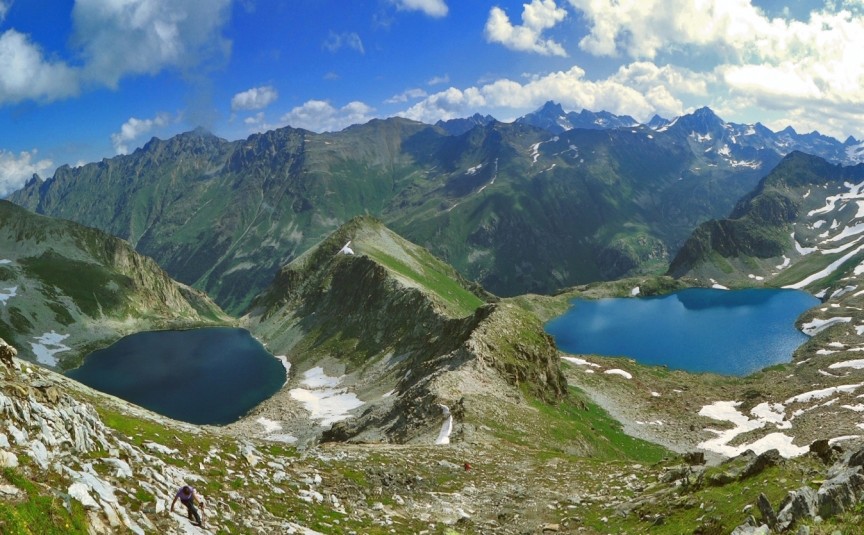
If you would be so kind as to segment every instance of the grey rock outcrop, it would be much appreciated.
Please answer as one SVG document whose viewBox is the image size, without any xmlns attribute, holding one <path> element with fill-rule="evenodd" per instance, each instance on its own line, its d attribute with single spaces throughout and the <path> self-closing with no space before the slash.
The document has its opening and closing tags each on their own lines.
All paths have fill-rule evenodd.
<svg viewBox="0 0 864 535">
<path fill-rule="evenodd" d="M 841 470 L 835 475 L 821 485 L 818 492 L 818 508 L 820 516 L 827 518 L 847 511 L 856 505 L 864 496 L 864 477 L 861 473 L 861 467 L 848 467 Z"/>
<path fill-rule="evenodd" d="M 828 470 L 827 477 L 817 490 L 807 486 L 789 492 L 776 512 L 765 495 L 761 493 L 756 504 L 761 513 L 765 525 L 777 532 L 787 532 L 794 528 L 799 522 L 821 518 L 826 519 L 851 511 L 864 501 L 864 448 L 846 455 Z M 756 529 L 748 522 L 738 527 L 734 533 L 758 533 L 750 530 Z M 816 447 L 811 449 L 814 455 L 823 458 L 820 453 L 830 452 L 837 453 L 836 449 Z M 756 458 L 747 465 L 754 466 Z"/>
<path fill-rule="evenodd" d="M 777 518 L 776 528 L 783 532 L 800 520 L 808 518 L 815 518 L 818 512 L 818 508 L 819 498 L 816 491 L 809 487 L 803 487 L 790 493 L 781 505 Z"/>
<path fill-rule="evenodd" d="M 0 337 L 0 361 L 9 368 L 14 368 L 14 358 L 17 354 L 17 349 L 10 345 Z"/>
</svg>

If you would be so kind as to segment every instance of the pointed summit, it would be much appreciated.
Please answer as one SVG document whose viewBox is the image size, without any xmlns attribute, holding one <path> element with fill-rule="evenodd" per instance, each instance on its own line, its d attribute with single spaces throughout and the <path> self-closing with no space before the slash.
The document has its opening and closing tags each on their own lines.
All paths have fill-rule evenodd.
<svg viewBox="0 0 864 535">
<path fill-rule="evenodd" d="M 516 123 L 531 125 L 548 131 L 554 134 L 559 134 L 574 127 L 563 109 L 561 105 L 550 100 L 535 111 L 517 119 Z"/>
<path fill-rule="evenodd" d="M 687 130 L 687 133 L 694 132 L 701 135 L 721 132 L 726 123 L 719 117 L 709 107 L 702 107 L 687 115 L 680 117 L 675 126 Z"/>
<path fill-rule="evenodd" d="M 543 105 L 534 112 L 535 114 L 556 115 L 565 115 L 563 108 L 560 104 L 550 100 Z"/>
<path fill-rule="evenodd" d="M 653 130 L 656 130 L 669 124 L 670 124 L 670 120 L 662 117 L 657 114 L 656 113 L 646 125 Z"/>
</svg>

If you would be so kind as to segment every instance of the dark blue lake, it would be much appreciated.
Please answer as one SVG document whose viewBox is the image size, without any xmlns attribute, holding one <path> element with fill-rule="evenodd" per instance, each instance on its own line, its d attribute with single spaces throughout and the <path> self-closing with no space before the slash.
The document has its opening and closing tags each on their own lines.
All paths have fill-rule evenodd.
<svg viewBox="0 0 864 535">
<path fill-rule="evenodd" d="M 790 361 L 794 350 L 809 338 L 794 327 L 794 322 L 802 312 L 817 305 L 819 300 L 804 292 L 792 290 L 754 289 L 740 290 L 688 289 L 660 297 L 587 300 L 575 299 L 568 312 L 546 324 L 546 329 L 554 338 L 559 348 L 568 353 L 630 357 L 644 364 L 659 365 L 695 372 L 712 372 L 729 375 L 745 375 L 774 364 Z"/>
<path fill-rule="evenodd" d="M 216 327 L 177 331 L 142 332 L 125 337 L 109 347 L 94 352 L 87 356 L 82 366 L 65 374 L 70 377 L 97 390 L 116 396 L 171 418 L 196 424 L 222 425 L 235 421 L 281 388 L 286 379 L 286 368 L 244 329 Z"/>
</svg>

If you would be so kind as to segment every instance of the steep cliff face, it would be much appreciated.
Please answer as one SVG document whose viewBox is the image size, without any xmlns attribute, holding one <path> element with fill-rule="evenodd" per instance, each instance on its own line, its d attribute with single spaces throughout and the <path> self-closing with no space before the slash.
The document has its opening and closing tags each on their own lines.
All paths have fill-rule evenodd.
<svg viewBox="0 0 864 535">
<path fill-rule="evenodd" d="M 432 441 L 442 425 L 442 405 L 458 415 L 466 396 L 521 397 L 525 394 L 554 404 L 566 391 L 555 346 L 535 317 L 514 305 L 484 302 L 495 297 L 478 292 L 458 277 L 454 270 L 419 247 L 390 232 L 381 223 L 366 217 L 352 220 L 332 236 L 281 270 L 270 290 L 257 299 L 247 320 L 253 333 L 265 340 L 274 353 L 285 353 L 292 366 L 292 381 L 287 388 L 300 385 L 305 372 L 319 367 L 340 375 L 340 381 L 363 402 L 362 414 L 339 422 L 325 435 L 325 439 L 389 441 Z M 347 241 L 354 254 L 338 253 Z"/>
<path fill-rule="evenodd" d="M 137 253 L 128 243 L 97 230 L 69 222 L 32 214 L 8 202 L 0 201 L 0 295 L 5 306 L 0 311 L 0 336 L 22 348 L 21 357 L 49 366 L 70 366 L 78 362 L 87 347 L 113 340 L 131 332 L 153 328 L 227 322 L 229 318 L 202 293 L 172 280 L 152 260 Z"/>
</svg>

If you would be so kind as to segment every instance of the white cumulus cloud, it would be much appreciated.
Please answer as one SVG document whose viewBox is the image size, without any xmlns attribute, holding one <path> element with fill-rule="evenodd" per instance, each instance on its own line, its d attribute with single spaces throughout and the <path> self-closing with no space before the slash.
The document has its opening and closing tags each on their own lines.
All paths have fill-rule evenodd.
<svg viewBox="0 0 864 535">
<path fill-rule="evenodd" d="M 540 106 L 548 100 L 554 100 L 571 109 L 605 110 L 618 114 L 627 114 L 644 121 L 657 112 L 668 117 L 680 115 L 685 109 L 677 94 L 700 94 L 706 91 L 711 77 L 673 66 L 659 67 L 649 62 L 638 62 L 624 66 L 604 80 L 588 80 L 584 70 L 577 66 L 569 69 L 531 77 L 524 83 L 504 78 L 481 86 L 459 89 L 451 87 L 444 91 L 431 95 L 402 112 L 402 116 L 427 123 L 470 115 L 479 108 L 494 111 L 511 110 L 515 113 L 524 113 Z"/>
<path fill-rule="evenodd" d="M 76 0 L 72 13 L 74 28 L 72 43 L 81 50 L 85 62 L 84 75 L 87 81 L 114 87 L 122 76 L 140 74 L 153 74 L 167 68 L 186 70 L 197 66 L 209 59 L 226 57 L 231 45 L 220 33 L 229 16 L 230 0 Z"/>
<path fill-rule="evenodd" d="M 446 16 L 448 13 L 448 7 L 444 0 L 391 0 L 396 7 L 401 10 L 416 10 L 421 11 L 427 15 L 433 17 L 438 18 Z"/>
<path fill-rule="evenodd" d="M 374 109 L 366 104 L 358 101 L 351 102 L 340 108 L 335 107 L 327 101 L 319 100 L 311 100 L 295 108 L 280 118 L 283 123 L 296 128 L 301 128 L 317 132 L 335 132 L 354 124 L 362 124 L 374 118 Z"/>
<path fill-rule="evenodd" d="M 14 103 L 29 99 L 40 101 L 51 101 L 76 95 L 79 91 L 78 71 L 62 62 L 49 61 L 38 46 L 25 35 L 11 28 L 0 35 L 0 103 Z"/>
<path fill-rule="evenodd" d="M 541 38 L 543 31 L 552 28 L 565 19 L 568 11 L 557 6 L 554 0 L 532 0 L 531 4 L 523 4 L 522 25 L 513 25 L 505 11 L 497 6 L 491 9 L 485 28 L 485 35 L 488 42 L 499 43 L 512 50 L 537 53 L 543 55 L 566 56 L 566 52 L 562 46 L 554 40 Z"/>
<path fill-rule="evenodd" d="M 37 159 L 37 150 L 23 151 L 17 154 L 0 149 L 0 199 L 19 189 L 35 174 L 43 175 L 54 167 L 53 162 L 49 159 Z"/>
<path fill-rule="evenodd" d="M 38 44 L 33 42 L 29 36 L 13 28 L 0 33 L 0 104 L 31 100 L 48 102 L 78 95 L 83 87 L 94 86 L 115 87 L 122 77 L 130 75 L 153 74 L 167 68 L 187 71 L 209 59 L 224 59 L 230 51 L 230 43 L 220 34 L 229 14 L 230 0 L 76 0 L 72 11 L 73 33 L 70 41 L 79 61 L 74 64 L 47 57 Z M 3 21 L 11 3 L 0 0 L 0 21 Z"/>
<path fill-rule="evenodd" d="M 804 20 L 769 16 L 749 0 L 646 0 L 638 2 L 598 2 L 591 0 L 568 0 L 571 6 L 580 11 L 589 28 L 589 33 L 580 40 L 579 47 L 592 54 L 613 56 L 623 54 L 635 58 L 654 58 L 671 51 L 683 56 L 707 54 L 715 58 L 713 67 L 706 68 L 717 79 L 711 94 L 746 99 L 762 110 L 788 113 L 802 124 L 819 124 L 821 115 L 830 121 L 827 130 L 835 135 L 861 131 L 859 119 L 864 110 L 864 55 L 858 52 L 864 48 L 864 13 L 859 2 L 828 2 L 814 8 Z"/>
<path fill-rule="evenodd" d="M 170 124 L 173 120 L 170 114 L 164 113 L 160 113 L 156 117 L 149 119 L 140 119 L 133 117 L 127 120 L 121 127 L 119 131 L 111 135 L 111 139 L 115 150 L 117 154 L 129 154 L 129 143 L 139 140 L 156 129 Z"/>
<path fill-rule="evenodd" d="M 252 110 L 259 110 L 265 108 L 277 100 L 278 96 L 278 92 L 273 86 L 263 86 L 252 88 L 234 95 L 231 100 L 231 111 Z"/>
</svg>

